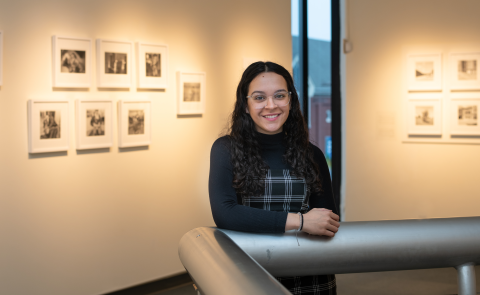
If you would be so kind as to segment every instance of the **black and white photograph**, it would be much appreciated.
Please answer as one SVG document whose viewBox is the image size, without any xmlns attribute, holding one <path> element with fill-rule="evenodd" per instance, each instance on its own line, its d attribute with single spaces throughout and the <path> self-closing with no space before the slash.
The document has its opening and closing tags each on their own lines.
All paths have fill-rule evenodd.
<svg viewBox="0 0 480 295">
<path fill-rule="evenodd" d="M 92 99 L 76 99 L 76 149 L 79 150 L 108 148 L 113 145 L 113 123 L 112 119 L 113 107 L 113 102 L 108 99 L 104 100 Z"/>
<path fill-rule="evenodd" d="M 147 77 L 161 77 L 161 54 L 159 53 L 145 53 L 146 78 Z"/>
<path fill-rule="evenodd" d="M 145 134 L 145 115 L 144 110 L 128 110 L 128 135 Z"/>
<path fill-rule="evenodd" d="M 471 60 L 459 60 L 458 63 L 458 80 L 463 80 L 461 81 L 470 80 L 477 80 L 477 60 L 473 59 Z"/>
<path fill-rule="evenodd" d="M 443 123 L 442 118 L 442 99 L 437 99 L 432 96 L 429 98 L 412 98 L 407 101 L 407 114 L 408 118 L 406 124 L 407 130 L 407 134 L 410 135 L 441 136 L 442 134 Z"/>
<path fill-rule="evenodd" d="M 200 101 L 201 93 L 201 83 L 189 83 L 185 82 L 184 84 L 183 91 L 183 101 L 186 102 L 198 102 Z"/>
<path fill-rule="evenodd" d="M 91 87 L 92 57 L 92 39 L 70 37 L 54 36 L 52 37 L 53 63 L 53 80 L 52 87 L 71 88 L 87 88 Z"/>
<path fill-rule="evenodd" d="M 478 111 L 480 107 L 480 99 L 477 93 L 457 93 L 453 98 L 450 103 L 451 120 L 450 125 L 450 134 L 458 136 L 473 136 L 480 137 L 480 125 L 478 119 Z"/>
<path fill-rule="evenodd" d="M 29 153 L 42 153 L 51 152 L 68 151 L 69 147 L 69 115 L 70 101 L 68 100 L 52 99 L 54 100 L 28 100 L 28 135 L 29 141 L 28 149 Z"/>
<path fill-rule="evenodd" d="M 62 49 L 61 52 L 61 72 L 64 73 L 85 73 L 86 68 L 85 67 L 85 61 L 86 53 L 85 51 L 75 50 L 66 50 Z"/>
<path fill-rule="evenodd" d="M 136 45 L 137 50 L 136 55 L 137 60 L 136 64 L 137 68 L 137 87 L 143 89 L 164 89 L 168 88 L 168 46 L 163 44 L 158 44 L 147 42 L 137 42 Z"/>
<path fill-rule="evenodd" d="M 180 70 L 177 74 L 177 115 L 200 115 L 205 112 L 206 98 L 206 72 L 181 72 Z"/>
<path fill-rule="evenodd" d="M 450 86 L 452 90 L 480 90 L 480 76 L 478 73 L 478 67 L 480 60 L 480 52 L 471 52 L 469 53 L 451 53 L 450 56 Z"/>
<path fill-rule="evenodd" d="M 119 41 L 100 39 L 96 39 L 97 75 L 97 88 L 130 88 L 132 85 L 133 72 L 132 68 L 133 48 L 133 43 L 128 41 Z"/>
<path fill-rule="evenodd" d="M 415 124 L 418 125 L 429 125 L 433 126 L 434 124 L 434 107 L 432 106 L 416 106 L 415 109 L 416 114 L 415 117 Z"/>
<path fill-rule="evenodd" d="M 434 62 L 432 61 L 424 61 L 422 62 L 416 62 L 415 65 L 415 76 L 417 81 L 433 81 L 434 79 Z"/>
<path fill-rule="evenodd" d="M 407 71 L 408 91 L 437 91 L 442 90 L 442 53 L 431 53 L 429 54 L 410 54 L 407 58 Z"/>
<path fill-rule="evenodd" d="M 478 124 L 478 120 L 477 105 L 458 105 L 458 125 L 469 126 L 477 126 Z"/>
<path fill-rule="evenodd" d="M 127 74 L 127 54 L 125 53 L 121 53 L 105 52 L 105 74 Z"/>
<path fill-rule="evenodd" d="M 87 109 L 86 112 L 86 136 L 104 136 L 105 134 L 105 110 L 103 109 Z"/>
<path fill-rule="evenodd" d="M 51 111 L 40 111 L 40 139 L 56 139 L 61 138 L 61 112 L 57 110 L 53 110 Z"/>
<path fill-rule="evenodd" d="M 142 100 L 138 98 L 134 100 L 118 100 L 118 144 L 119 148 L 146 146 L 150 145 L 151 141 L 151 103 L 150 99 Z"/>
</svg>

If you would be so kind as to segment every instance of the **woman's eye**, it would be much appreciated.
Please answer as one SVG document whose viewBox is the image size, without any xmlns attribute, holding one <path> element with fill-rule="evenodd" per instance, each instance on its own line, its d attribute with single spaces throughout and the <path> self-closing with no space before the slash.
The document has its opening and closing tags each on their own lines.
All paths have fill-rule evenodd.
<svg viewBox="0 0 480 295">
<path fill-rule="evenodd" d="M 255 95 L 254 100 L 264 100 L 265 99 L 264 96 L 256 96 Z"/>
<path fill-rule="evenodd" d="M 285 98 L 285 94 L 276 94 L 275 97 L 277 99 L 281 99 Z"/>
</svg>

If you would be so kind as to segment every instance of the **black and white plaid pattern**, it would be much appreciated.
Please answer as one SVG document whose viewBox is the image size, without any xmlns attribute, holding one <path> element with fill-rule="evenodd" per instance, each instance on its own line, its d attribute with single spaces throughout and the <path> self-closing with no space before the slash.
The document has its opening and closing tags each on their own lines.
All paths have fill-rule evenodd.
<svg viewBox="0 0 480 295">
<path fill-rule="evenodd" d="M 271 211 L 294 212 L 306 212 L 308 208 L 307 186 L 305 180 L 291 175 L 289 169 L 272 169 L 267 172 L 265 179 L 265 195 L 258 197 L 247 197 L 243 198 L 243 205 Z M 290 277 L 275 277 L 280 282 L 294 295 L 300 294 L 323 295 L 336 295 L 336 281 L 334 275 L 314 275 L 316 276 Z"/>
<path fill-rule="evenodd" d="M 334 275 L 323 275 L 321 276 L 305 276 L 301 277 L 297 276 L 293 277 L 276 277 L 277 280 L 288 289 L 291 293 L 295 295 L 299 294 L 324 295 L 336 295 L 336 280 Z"/>
<path fill-rule="evenodd" d="M 291 175 L 289 169 L 268 169 L 265 179 L 265 192 L 263 196 L 259 197 L 243 197 L 243 205 L 270 211 L 297 212 L 304 212 L 308 209 L 307 191 L 307 187 L 304 179 L 295 177 Z"/>
</svg>

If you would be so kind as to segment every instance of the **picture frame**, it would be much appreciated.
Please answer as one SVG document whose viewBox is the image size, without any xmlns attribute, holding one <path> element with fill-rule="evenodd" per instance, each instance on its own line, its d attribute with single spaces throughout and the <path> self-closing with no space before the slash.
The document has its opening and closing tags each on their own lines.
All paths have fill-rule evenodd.
<svg viewBox="0 0 480 295">
<path fill-rule="evenodd" d="M 132 83 L 133 69 L 132 65 L 133 53 L 133 43 L 128 41 L 118 41 L 102 39 L 97 39 L 96 42 L 97 52 L 96 50 L 97 58 L 97 87 L 102 88 L 130 88 Z"/>
<path fill-rule="evenodd" d="M 58 36 L 52 36 L 52 55 L 53 67 L 52 71 L 53 75 L 53 87 L 78 88 L 87 88 L 91 87 L 92 71 L 92 40 L 87 38 L 81 38 Z"/>
<path fill-rule="evenodd" d="M 3 84 L 3 38 L 4 34 L 2 30 L 0 30 L 0 86 L 4 85 Z"/>
<path fill-rule="evenodd" d="M 136 43 L 137 63 L 137 88 L 150 89 L 166 89 L 168 85 L 168 45 L 139 42 Z"/>
<path fill-rule="evenodd" d="M 408 135 L 419 135 L 430 136 L 428 135 L 441 136 L 442 134 L 442 105 L 441 100 L 431 100 L 433 99 L 420 100 L 409 100 L 407 103 L 407 131 Z"/>
<path fill-rule="evenodd" d="M 478 116 L 478 112 L 480 109 L 480 96 L 476 99 L 452 99 L 450 102 L 450 134 L 456 136 L 480 136 L 480 122 Z"/>
<path fill-rule="evenodd" d="M 28 149 L 31 154 L 36 153 L 57 152 L 69 150 L 69 118 L 70 102 L 67 100 L 28 100 L 28 130 L 29 144 Z"/>
<path fill-rule="evenodd" d="M 206 98 L 206 72 L 183 72 L 179 71 L 177 74 L 177 91 L 178 95 L 177 100 L 177 115 L 185 115 L 202 114 L 205 112 Z"/>
<path fill-rule="evenodd" d="M 480 52 L 474 52 L 472 53 L 451 53 L 449 61 L 450 67 L 450 86 L 451 90 L 480 90 L 480 74 L 478 68 L 480 65 Z"/>
<path fill-rule="evenodd" d="M 408 91 L 442 91 L 442 53 L 431 53 L 429 54 L 409 54 L 407 60 L 407 71 Z"/>
<path fill-rule="evenodd" d="M 151 142 L 151 101 L 145 100 L 119 100 L 118 103 L 118 132 L 119 147 L 123 148 L 141 146 L 148 146 Z"/>
<path fill-rule="evenodd" d="M 88 100 L 80 99 L 76 101 L 76 149 L 79 150 L 91 149 L 108 148 L 113 145 L 113 102 L 110 100 Z"/>
</svg>

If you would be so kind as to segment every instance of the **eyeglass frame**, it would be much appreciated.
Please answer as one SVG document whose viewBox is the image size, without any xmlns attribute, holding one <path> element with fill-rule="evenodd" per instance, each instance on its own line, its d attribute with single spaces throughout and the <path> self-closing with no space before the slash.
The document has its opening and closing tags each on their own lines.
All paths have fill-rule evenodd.
<svg viewBox="0 0 480 295">
<path fill-rule="evenodd" d="M 274 99 L 273 98 L 277 93 L 274 93 L 276 94 L 270 96 L 266 96 L 266 104 L 263 106 L 258 108 L 256 106 L 255 109 L 261 109 L 265 108 L 268 104 L 268 98 L 271 97 L 272 97 L 273 100 L 274 105 L 278 107 L 283 107 L 289 104 L 291 98 L 292 92 L 290 91 L 287 92 L 288 98 L 288 102 L 284 105 L 279 106 L 279 105 L 276 104 Z M 252 97 L 252 95 L 251 95 L 245 97 L 248 99 Z"/>
</svg>

